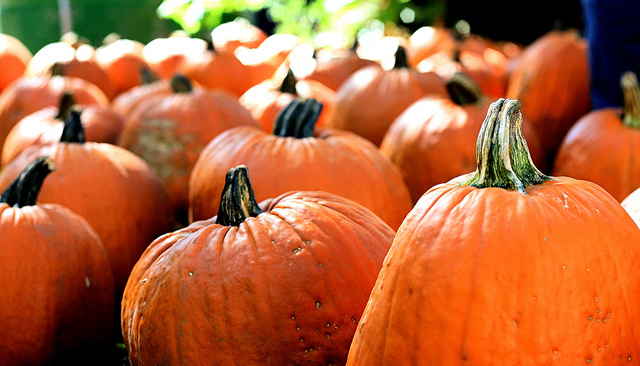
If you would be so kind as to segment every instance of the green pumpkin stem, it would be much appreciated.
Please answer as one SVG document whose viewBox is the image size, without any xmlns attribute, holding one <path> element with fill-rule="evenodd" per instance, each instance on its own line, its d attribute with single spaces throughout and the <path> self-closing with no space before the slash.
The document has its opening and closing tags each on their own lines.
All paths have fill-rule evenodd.
<svg viewBox="0 0 640 366">
<path fill-rule="evenodd" d="M 273 135 L 284 137 L 293 137 L 298 139 L 310 137 L 313 137 L 316 124 L 322 111 L 323 105 L 320 101 L 310 98 L 298 97 L 281 110 L 276 118 L 274 125 Z"/>
<path fill-rule="evenodd" d="M 409 68 L 410 66 L 408 62 L 408 58 L 406 49 L 402 46 L 398 46 L 397 50 L 395 54 L 395 58 L 394 69 Z"/>
<path fill-rule="evenodd" d="M 461 106 L 477 104 L 483 99 L 483 93 L 478 83 L 465 73 L 459 72 L 455 72 L 449 79 L 446 84 L 447 89 L 452 100 L 457 104 Z"/>
<path fill-rule="evenodd" d="M 177 74 L 172 77 L 171 82 L 171 86 L 173 93 L 177 94 L 178 93 L 189 93 L 193 91 L 193 87 L 190 80 L 184 75 L 180 74 Z"/>
<path fill-rule="evenodd" d="M 231 168 L 227 173 L 225 179 L 225 185 L 222 192 L 221 200 L 217 216 L 216 223 L 225 226 L 238 226 L 248 218 L 257 216 L 263 212 L 260 208 L 257 202 L 249 178 L 247 166 L 241 165 L 235 168 Z"/>
<path fill-rule="evenodd" d="M 20 174 L 5 190 L 0 197 L 0 203 L 6 203 L 10 206 L 19 208 L 27 206 L 31 206 L 35 205 L 44 180 L 48 174 L 56 170 L 56 166 L 53 160 L 47 156 L 41 156 L 32 161 Z"/>
<path fill-rule="evenodd" d="M 524 194 L 527 187 L 544 183 L 553 179 L 540 172 L 534 165 L 530 156 L 528 147 L 522 133 L 522 116 L 520 110 L 520 102 L 517 100 L 501 98 L 490 105 L 486 118 L 483 123 L 478 137 L 476 150 L 477 170 L 469 180 L 460 184 L 479 188 L 498 187 L 510 190 L 516 190 Z"/>
<path fill-rule="evenodd" d="M 624 98 L 624 103 L 623 124 L 628 127 L 633 128 L 640 129 L 640 87 L 635 73 L 628 71 L 621 76 L 621 86 Z"/>
<path fill-rule="evenodd" d="M 72 107 L 76 104 L 75 99 L 72 92 L 67 91 L 62 94 L 59 104 L 58 109 L 58 113 L 54 119 L 65 121 L 68 116 Z"/>
<path fill-rule="evenodd" d="M 297 92 L 296 88 L 297 80 L 292 70 L 290 69 L 289 69 L 278 90 L 283 93 L 286 93 L 291 94 L 297 96 Z"/>
<path fill-rule="evenodd" d="M 61 137 L 60 142 L 69 143 L 77 143 L 82 144 L 86 142 L 83 125 L 80 117 L 83 110 L 76 108 L 70 111 L 66 120 L 64 126 Z"/>
</svg>

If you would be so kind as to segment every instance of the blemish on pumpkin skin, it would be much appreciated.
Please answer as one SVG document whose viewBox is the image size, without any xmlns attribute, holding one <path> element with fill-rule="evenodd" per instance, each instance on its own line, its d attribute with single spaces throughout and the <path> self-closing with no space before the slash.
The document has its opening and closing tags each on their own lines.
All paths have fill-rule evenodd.
<svg viewBox="0 0 640 366">
<path fill-rule="evenodd" d="M 320 308 L 321 306 L 321 305 L 320 301 L 316 301 L 316 308 Z"/>
</svg>

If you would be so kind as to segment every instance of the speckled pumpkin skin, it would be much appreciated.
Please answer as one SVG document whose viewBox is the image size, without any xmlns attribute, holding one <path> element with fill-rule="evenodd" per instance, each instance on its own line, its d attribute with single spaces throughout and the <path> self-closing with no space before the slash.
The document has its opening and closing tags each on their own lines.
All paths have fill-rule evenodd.
<svg viewBox="0 0 640 366">
<path fill-rule="evenodd" d="M 262 202 L 263 213 L 245 220 L 237 227 L 215 224 L 215 219 L 196 222 L 187 227 L 160 237 L 151 244 L 133 270 L 125 290 L 122 306 L 122 330 L 132 365 L 344 365 L 355 329 L 395 232 L 370 211 L 360 205 L 336 195 L 323 192 L 297 192 Z"/>
<path fill-rule="evenodd" d="M 527 187 L 527 195 L 499 188 L 476 188 L 448 183 L 433 187 L 417 204 L 399 229 L 357 330 L 349 355 L 348 365 L 537 365 L 636 364 L 640 361 L 639 294 L 640 232 L 633 221 L 613 198 L 595 184 L 567 178 Z"/>
</svg>

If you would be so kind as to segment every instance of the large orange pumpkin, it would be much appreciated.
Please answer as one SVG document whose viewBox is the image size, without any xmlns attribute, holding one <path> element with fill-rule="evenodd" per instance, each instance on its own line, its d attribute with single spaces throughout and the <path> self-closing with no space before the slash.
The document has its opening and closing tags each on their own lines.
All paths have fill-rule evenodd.
<svg viewBox="0 0 640 366">
<path fill-rule="evenodd" d="M 3 73 L 0 73 L 0 91 L 7 87 L 10 83 L 23 76 L 27 66 L 32 57 L 32 54 L 26 46 L 16 37 L 6 34 L 0 33 L 0 69 Z"/>
<path fill-rule="evenodd" d="M 104 348 L 110 338 L 113 323 L 114 281 L 105 250 L 97 234 L 85 220 L 67 208 L 57 204 L 36 204 L 39 191 L 47 175 L 56 167 L 50 158 L 43 156 L 31 161 L 0 197 L 0 287 L 3 299 L 0 308 L 0 364 L 7 366 L 73 364 L 85 357 Z M 99 362 L 94 357 L 83 361 Z"/>
<path fill-rule="evenodd" d="M 635 364 L 640 358 L 640 328 L 636 325 L 640 314 L 640 297 L 635 290 L 640 284 L 640 245 L 640 230 L 618 202 L 595 183 L 568 178 L 544 176 L 532 163 L 521 133 L 522 120 L 518 101 L 500 99 L 491 106 L 478 140 L 478 167 L 476 172 L 437 186 L 428 191 L 416 205 L 398 231 L 372 293 L 350 349 L 347 365 L 538 365 Z"/>
<path fill-rule="evenodd" d="M 559 148 L 553 171 L 553 175 L 564 175 L 579 179 L 588 180 L 598 184 L 610 193 L 616 200 L 621 201 L 640 186 L 640 165 L 634 160 L 640 153 L 640 88 L 635 73 L 629 72 L 622 75 L 621 82 L 624 98 L 624 108 L 604 108 L 591 111 L 586 114 L 573 125 L 562 142 Z"/>
<path fill-rule="evenodd" d="M 131 269 L 148 244 L 159 235 L 168 232 L 171 227 L 169 201 L 166 191 L 159 178 L 149 166 L 140 158 L 127 150 L 111 144 L 90 142 L 85 141 L 79 110 L 73 110 L 64 128 L 60 142 L 42 146 L 31 146 L 25 150 L 0 171 L 0 188 L 6 187 L 24 168 L 29 162 L 40 156 L 50 156 L 57 166 L 57 172 L 49 177 L 39 196 L 39 203 L 56 203 L 66 206 L 86 219 L 100 237 L 106 249 L 114 275 L 116 291 L 121 294 Z"/>
<path fill-rule="evenodd" d="M 586 40 L 574 31 L 553 30 L 546 34 L 522 51 L 509 74 L 506 97 L 519 100 L 522 104 L 522 114 L 535 128 L 545 152 L 547 167 L 551 169 L 559 146 L 568 131 L 575 122 L 590 110 L 591 106 L 589 91 L 589 77 Z"/>
<path fill-rule="evenodd" d="M 241 105 L 235 97 L 221 90 L 214 90 L 191 84 L 190 79 L 178 74 L 172 80 L 172 93 L 168 95 L 159 94 L 152 97 L 148 97 L 132 110 L 126 118 L 124 127 L 118 145 L 127 149 L 139 156 L 155 170 L 167 188 L 174 212 L 182 223 L 186 223 L 186 215 L 188 204 L 188 188 L 191 171 L 200 153 L 211 140 L 223 131 L 236 126 L 247 126 L 258 129 L 258 124 L 248 111 Z"/>
<path fill-rule="evenodd" d="M 178 364 L 189 365 L 343 365 L 355 328 L 394 234 L 386 224 L 370 211 L 350 200 L 325 192 L 289 192 L 258 205 L 251 189 L 246 167 L 241 166 L 229 171 L 218 215 L 161 237 L 152 243 L 136 265 L 127 284 L 122 304 L 122 325 L 124 340 L 132 365 Z"/>
<path fill-rule="evenodd" d="M 396 62 L 394 68 L 388 70 L 375 66 L 364 67 L 351 75 L 337 90 L 336 101 L 333 117 L 326 122 L 325 127 L 350 131 L 364 137 L 376 145 L 380 144 L 389 126 L 398 115 L 412 103 L 426 95 L 447 95 L 444 80 L 433 72 L 421 73 L 407 65 L 405 50 L 399 46 L 396 55 Z"/>
<path fill-rule="evenodd" d="M 277 118 L 273 134 L 249 126 L 232 128 L 222 133 L 210 142 L 202 152 L 193 168 L 189 185 L 189 205 L 190 221 L 206 219 L 215 215 L 223 186 L 223 178 L 228 170 L 242 163 L 251 169 L 257 198 L 263 200 L 292 190 L 325 191 L 340 195 L 357 202 L 371 210 L 394 229 L 398 227 L 412 206 L 409 192 L 396 166 L 383 156 L 375 145 L 351 132 L 332 129 L 314 128 L 323 105 L 316 100 L 299 98 L 288 105 Z"/>
</svg>

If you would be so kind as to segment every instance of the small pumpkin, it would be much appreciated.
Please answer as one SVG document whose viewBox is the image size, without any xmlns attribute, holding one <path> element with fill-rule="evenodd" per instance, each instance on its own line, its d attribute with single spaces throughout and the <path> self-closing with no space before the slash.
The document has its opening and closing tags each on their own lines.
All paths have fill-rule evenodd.
<svg viewBox="0 0 640 366">
<path fill-rule="evenodd" d="M 521 130 L 522 118 L 519 101 L 501 99 L 492 104 L 478 138 L 476 171 L 432 188 L 420 199 L 397 232 L 361 320 L 349 352 L 347 366 L 404 365 L 498 364 L 563 365 L 618 363 L 636 363 L 639 357 L 640 330 L 637 326 L 640 304 L 637 294 L 628 290 L 640 287 L 640 272 L 636 271 L 640 256 L 640 230 L 618 202 L 595 183 L 564 177 L 550 177 L 543 174 L 532 164 Z"/>
<path fill-rule="evenodd" d="M 371 66 L 360 69 L 350 76 L 339 88 L 336 95 L 336 102 L 333 117 L 326 122 L 326 127 L 354 132 L 379 146 L 388 128 L 397 116 L 412 103 L 426 95 L 447 95 L 444 79 L 432 72 L 421 73 L 408 65 L 406 58 L 406 51 L 400 46 L 396 52 L 396 61 L 393 69 L 384 69 L 377 66 Z"/>
<path fill-rule="evenodd" d="M 344 364 L 354 331 L 394 233 L 381 219 L 360 205 L 337 195 L 324 192 L 290 192 L 257 204 L 246 167 L 238 166 L 227 173 L 217 215 L 156 239 L 145 252 L 133 270 L 126 287 L 122 304 L 122 325 L 124 340 L 132 365 L 167 364 L 263 365 Z"/>
<path fill-rule="evenodd" d="M 79 360 L 97 362 L 95 356 L 109 341 L 113 324 L 114 282 L 106 252 L 97 234 L 85 220 L 64 206 L 56 204 L 37 204 L 39 191 L 47 175 L 56 169 L 54 161 L 47 156 L 40 156 L 29 163 L 19 175 L 4 191 L 0 199 L 0 284 L 3 299 L 0 308 L 0 340 L 0 364 L 8 366 L 59 364 L 79 364 Z"/>
<path fill-rule="evenodd" d="M 315 127 L 323 106 L 315 99 L 297 98 L 281 111 L 277 119 L 272 134 L 249 126 L 236 127 L 225 131 L 209 142 L 198 158 L 193 168 L 189 184 L 189 212 L 190 222 L 206 219 L 215 215 L 223 186 L 223 178 L 228 170 L 241 164 L 252 170 L 253 184 L 258 200 L 264 200 L 292 190 L 325 191 L 343 196 L 370 209 L 394 229 L 398 227 L 412 206 L 409 192 L 396 166 L 379 152 L 377 147 L 365 139 L 351 132 Z"/>
<path fill-rule="evenodd" d="M 57 173 L 49 177 L 46 186 L 41 190 L 38 198 L 40 203 L 55 203 L 66 206 L 81 216 L 92 226 L 103 242 L 114 274 L 116 293 L 121 294 L 131 269 L 148 244 L 159 235 L 168 232 L 171 227 L 171 215 L 167 193 L 158 176 L 142 159 L 127 150 L 111 144 L 91 142 L 85 142 L 80 110 L 75 109 L 70 112 L 59 142 L 41 146 L 32 146 L 26 149 L 4 167 L 0 173 L 0 188 L 7 187 L 10 183 L 24 168 L 30 162 L 39 156 L 50 156 L 57 166 Z"/>
</svg>

